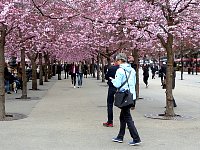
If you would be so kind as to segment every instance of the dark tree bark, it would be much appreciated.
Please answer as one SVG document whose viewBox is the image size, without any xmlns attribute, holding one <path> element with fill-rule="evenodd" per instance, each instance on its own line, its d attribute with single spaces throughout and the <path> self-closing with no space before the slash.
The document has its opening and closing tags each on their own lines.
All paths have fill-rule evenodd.
<svg viewBox="0 0 200 150">
<path fill-rule="evenodd" d="M 42 65 L 43 67 L 42 58 L 42 53 L 39 53 L 39 85 L 43 85 L 43 68 Z"/>
<path fill-rule="evenodd" d="M 38 90 L 37 85 L 37 66 L 36 62 L 38 55 L 38 53 L 30 53 L 32 54 L 28 53 L 27 54 L 28 58 L 31 60 L 32 68 L 32 90 Z"/>
<path fill-rule="evenodd" d="M 95 62 L 93 61 L 95 61 L 93 57 L 92 60 L 92 74 L 94 79 L 96 75 L 95 74 Z"/>
<path fill-rule="evenodd" d="M 134 59 L 134 65 L 136 65 L 136 69 L 135 67 L 136 71 L 135 69 L 136 73 L 136 99 L 139 99 L 139 61 L 138 63 L 139 58 L 138 49 L 134 49 L 132 52 Z"/>
<path fill-rule="evenodd" d="M 4 53 L 5 43 L 6 33 L 7 27 L 5 25 L 1 25 L 3 26 L 0 26 L 0 120 L 3 120 L 5 117 L 5 94 L 4 79 L 4 74 L 5 60 Z"/>
<path fill-rule="evenodd" d="M 22 88 L 22 94 L 21 99 L 28 99 L 27 94 L 27 80 L 25 66 L 25 49 L 23 46 L 21 49 L 21 58 L 22 72 L 22 79 L 23 83 Z"/>
<path fill-rule="evenodd" d="M 48 71 L 47 67 L 48 61 L 48 53 L 46 52 L 44 52 L 44 58 L 45 62 L 44 67 L 44 82 L 48 82 Z"/>
<path fill-rule="evenodd" d="M 181 49 L 181 80 L 183 80 L 183 51 Z"/>
<path fill-rule="evenodd" d="M 103 69 L 105 65 L 104 64 L 103 57 L 104 56 L 100 55 L 102 66 L 102 82 L 105 82 L 105 78 L 104 69 Z"/>
<path fill-rule="evenodd" d="M 50 59 L 48 55 L 48 62 L 47 60 L 48 70 L 48 79 L 51 79 L 52 75 L 52 71 L 51 68 L 52 70 L 51 66 Z"/>
<path fill-rule="evenodd" d="M 111 54 L 109 52 L 108 47 L 106 50 L 108 58 L 107 56 L 107 59 L 108 67 L 112 66 L 111 65 L 111 58 L 110 60 Z"/>
<path fill-rule="evenodd" d="M 98 53 L 97 58 L 97 80 L 100 80 L 100 53 Z M 103 71 L 103 68 L 102 69 Z"/>
</svg>

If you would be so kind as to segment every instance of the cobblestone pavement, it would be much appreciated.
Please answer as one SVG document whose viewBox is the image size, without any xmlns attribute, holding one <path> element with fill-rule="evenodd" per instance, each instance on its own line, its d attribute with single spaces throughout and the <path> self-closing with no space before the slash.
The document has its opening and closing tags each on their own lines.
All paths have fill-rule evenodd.
<svg viewBox="0 0 200 150">
<path fill-rule="evenodd" d="M 0 150 L 125 150 L 129 149 L 146 150 L 199 150 L 200 145 L 199 141 L 200 137 L 200 75 L 190 75 L 184 74 L 184 80 L 180 80 L 180 74 L 178 71 L 176 81 L 176 87 L 173 92 L 178 106 L 175 110 L 176 114 L 184 116 L 190 116 L 194 119 L 176 120 L 164 120 L 150 119 L 143 116 L 146 114 L 159 114 L 164 112 L 165 108 L 165 92 L 161 87 L 159 78 L 149 80 L 150 87 L 145 88 L 141 77 L 140 84 L 140 97 L 144 99 L 137 100 L 137 108 L 131 112 L 143 143 L 139 146 L 134 147 L 127 144 L 131 139 L 128 130 L 127 130 L 123 144 L 114 143 L 110 140 L 117 135 L 119 128 L 119 109 L 114 108 L 114 128 L 109 128 L 103 127 L 102 123 L 106 121 L 106 104 L 107 88 L 106 84 L 91 78 L 83 78 L 83 87 L 74 89 L 71 84 L 69 79 L 57 80 L 57 78 L 52 79 L 43 86 L 39 86 L 40 91 L 28 91 L 29 96 L 33 98 L 27 101 L 14 99 L 20 97 L 20 93 L 6 96 L 6 112 L 27 114 L 27 118 L 19 120 L 0 122 Z"/>
</svg>

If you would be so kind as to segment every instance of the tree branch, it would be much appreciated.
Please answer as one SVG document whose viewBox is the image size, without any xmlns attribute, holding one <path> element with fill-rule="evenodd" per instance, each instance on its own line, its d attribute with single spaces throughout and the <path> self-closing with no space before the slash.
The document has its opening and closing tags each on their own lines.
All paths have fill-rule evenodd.
<svg viewBox="0 0 200 150">
<path fill-rule="evenodd" d="M 167 44 L 164 39 L 160 34 L 157 34 L 158 39 L 162 42 L 161 43 L 163 46 L 164 47 L 166 48 Z"/>
<path fill-rule="evenodd" d="M 35 37 L 36 36 L 31 36 L 29 37 L 28 37 L 20 41 L 20 43 L 22 43 Z"/>
<path fill-rule="evenodd" d="M 165 29 L 163 25 L 159 24 L 160 28 L 161 27 L 165 33 L 169 34 L 169 32 Z"/>
<path fill-rule="evenodd" d="M 52 19 L 64 19 L 64 17 L 53 17 L 49 15 L 44 14 L 42 10 L 41 10 L 39 6 L 37 6 L 34 0 L 32 0 L 32 2 L 34 6 L 39 12 L 42 16 Z M 46 2 L 45 1 L 45 3 L 46 3 Z"/>
<path fill-rule="evenodd" d="M 174 12 L 175 12 L 178 6 L 182 0 L 179 0 L 176 5 L 173 11 Z"/>
<path fill-rule="evenodd" d="M 193 3 L 190 3 L 193 1 L 191 0 L 184 6 L 184 7 L 179 10 L 178 10 L 177 14 L 182 12 L 190 6 L 188 5 Z"/>
</svg>

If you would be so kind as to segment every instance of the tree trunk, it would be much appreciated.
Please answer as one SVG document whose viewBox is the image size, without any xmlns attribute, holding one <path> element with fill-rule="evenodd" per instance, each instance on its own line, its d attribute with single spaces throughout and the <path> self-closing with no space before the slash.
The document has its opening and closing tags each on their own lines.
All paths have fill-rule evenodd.
<svg viewBox="0 0 200 150">
<path fill-rule="evenodd" d="M 104 69 L 104 64 L 103 57 L 104 56 L 100 55 L 102 66 L 102 82 L 105 82 L 105 78 Z"/>
<path fill-rule="evenodd" d="M 108 57 L 107 56 L 107 61 L 108 65 L 107 63 L 109 69 L 110 66 L 111 68 L 111 58 L 110 60 L 111 53 L 110 55 L 109 50 L 110 49 L 106 48 L 106 53 Z"/>
<path fill-rule="evenodd" d="M 196 75 L 198 75 L 198 59 L 197 61 L 198 57 L 198 54 L 196 57 Z"/>
<path fill-rule="evenodd" d="M 47 67 L 47 63 L 48 59 L 47 61 L 48 56 L 47 58 L 48 53 L 47 55 L 45 51 L 44 56 L 45 63 L 44 66 L 44 73 L 45 79 L 44 77 L 44 82 L 48 82 L 48 73 L 47 70 L 48 72 Z"/>
<path fill-rule="evenodd" d="M 56 62 L 53 58 L 52 61 L 52 70 L 51 68 L 52 72 L 52 76 L 55 76 L 56 74 L 56 69 L 55 64 Z"/>
<path fill-rule="evenodd" d="M 28 53 L 27 54 L 28 58 L 31 60 L 32 68 L 32 90 L 38 90 L 37 87 L 37 67 L 36 60 L 38 56 L 38 53 L 30 53 L 32 54 Z"/>
<path fill-rule="evenodd" d="M 92 58 L 92 70 L 93 78 L 95 78 L 95 65 L 94 58 Z"/>
<path fill-rule="evenodd" d="M 107 58 L 108 68 L 111 67 L 111 61 L 110 56 Z"/>
<path fill-rule="evenodd" d="M 32 65 L 32 90 L 38 90 L 37 85 L 37 66 L 35 61 L 31 61 Z"/>
<path fill-rule="evenodd" d="M 0 120 L 3 120 L 5 117 L 5 94 L 4 79 L 4 71 L 5 63 L 4 50 L 5 46 L 6 30 L 6 26 L 4 25 L 3 24 L 0 28 Z"/>
<path fill-rule="evenodd" d="M 42 53 L 39 53 L 39 85 L 43 85 L 43 73 L 42 64 L 43 66 L 42 61 Z"/>
<path fill-rule="evenodd" d="M 48 67 L 48 79 L 51 79 L 52 75 L 51 69 L 51 65 L 49 55 L 48 58 L 46 59 L 48 59 L 47 63 Z"/>
<path fill-rule="evenodd" d="M 181 49 L 181 80 L 183 80 L 183 53 Z"/>
<path fill-rule="evenodd" d="M 28 98 L 27 95 L 27 79 L 25 67 L 25 49 L 23 46 L 21 49 L 21 58 L 22 72 L 22 79 L 23 83 L 22 88 L 22 94 L 21 99 L 27 99 Z"/>
<path fill-rule="evenodd" d="M 135 67 L 136 71 L 135 69 L 136 73 L 136 99 L 139 99 L 139 64 L 138 60 L 139 60 L 138 50 L 136 49 L 134 49 L 132 53 L 134 58 L 134 65 L 136 65 L 136 69 Z"/>
<path fill-rule="evenodd" d="M 174 63 L 174 54 L 172 46 L 173 48 L 173 35 L 170 33 L 168 33 L 167 42 L 165 42 L 165 40 L 162 36 L 158 34 L 157 37 L 160 39 L 161 43 L 166 50 L 167 52 L 167 63 L 166 80 L 166 107 L 165 116 L 168 116 L 173 117 L 177 114 L 174 113 L 174 108 L 173 110 L 174 106 L 173 100 L 172 87 L 172 81 L 174 77 L 173 73 L 174 69 L 173 67 Z"/>
<path fill-rule="evenodd" d="M 97 80 L 100 80 L 100 54 L 98 52 L 97 59 Z M 102 70 L 103 72 L 103 67 Z"/>
<path fill-rule="evenodd" d="M 173 69 L 174 59 L 174 53 L 172 48 L 173 44 L 173 36 L 172 34 L 168 34 L 167 42 L 166 44 L 166 48 L 165 46 L 167 53 L 167 63 L 166 80 L 166 108 L 165 115 L 168 116 L 173 116 L 171 117 L 175 116 L 174 109 L 173 110 L 174 106 L 173 102 L 172 85 L 173 75 L 174 67 Z"/>
</svg>

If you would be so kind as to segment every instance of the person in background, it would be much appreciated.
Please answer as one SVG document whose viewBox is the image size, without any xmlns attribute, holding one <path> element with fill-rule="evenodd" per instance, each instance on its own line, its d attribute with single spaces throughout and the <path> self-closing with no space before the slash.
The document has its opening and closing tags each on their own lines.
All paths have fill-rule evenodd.
<svg viewBox="0 0 200 150">
<path fill-rule="evenodd" d="M 155 74 L 157 70 L 157 68 L 155 64 L 153 64 L 151 68 L 152 74 L 152 79 L 155 79 Z"/>
<path fill-rule="evenodd" d="M 149 73 L 149 67 L 146 63 L 143 67 L 143 80 L 146 86 L 146 89 L 149 85 L 148 83 Z"/>
<path fill-rule="evenodd" d="M 78 72 L 78 65 L 77 67 L 76 63 L 73 62 L 70 69 L 71 75 L 72 84 L 74 87 L 75 89 L 76 87 L 76 75 Z"/>
<path fill-rule="evenodd" d="M 82 62 L 79 62 L 78 67 L 77 77 L 78 79 L 78 88 L 81 88 L 82 86 L 82 77 L 83 79 L 84 66 Z"/>
<path fill-rule="evenodd" d="M 57 66 L 57 67 L 58 80 L 61 80 L 62 65 L 61 66 L 60 61 Z"/>
<path fill-rule="evenodd" d="M 107 83 L 109 87 L 108 89 L 107 100 L 107 115 L 108 119 L 107 122 L 103 123 L 103 126 L 108 127 L 113 127 L 113 110 L 114 96 L 115 92 L 116 94 L 117 89 L 112 83 L 110 77 L 112 78 L 116 78 L 115 77 L 116 72 L 119 67 L 119 66 L 116 62 L 113 66 L 109 67 L 105 75 L 105 79 L 109 81 Z"/>
<path fill-rule="evenodd" d="M 159 75 L 161 78 L 161 87 L 162 85 L 164 89 L 166 85 L 165 84 L 166 70 L 166 62 L 163 62 L 161 67 L 159 71 Z"/>
<path fill-rule="evenodd" d="M 69 78 L 69 74 L 70 64 L 66 63 L 64 65 L 65 78 L 64 79 L 68 78 L 67 79 Z"/>
<path fill-rule="evenodd" d="M 119 91 L 124 92 L 127 90 L 131 90 L 130 91 L 133 95 L 134 104 L 121 108 L 120 119 L 120 129 L 117 137 L 112 139 L 113 143 L 114 142 L 122 143 L 125 134 L 126 124 L 128 125 L 128 128 L 133 141 L 129 142 L 129 145 L 133 146 L 138 145 L 141 143 L 141 139 L 140 138 L 137 130 L 132 119 L 131 113 L 130 112 L 130 108 L 135 107 L 136 95 L 135 84 L 136 86 L 136 74 L 135 70 L 131 67 L 131 65 L 127 63 L 127 59 L 126 54 L 122 53 L 119 53 L 116 57 L 115 59 L 118 65 L 119 65 L 119 70 L 118 68 L 115 75 L 115 79 L 114 79 L 110 77 L 111 81 L 116 88 L 118 88 L 120 87 L 122 83 L 124 83 L 129 75 L 130 73 L 130 76 L 127 82 L 123 87 L 119 89 Z"/>
<path fill-rule="evenodd" d="M 87 78 L 88 71 L 88 67 L 86 63 L 84 65 L 84 78 Z"/>
</svg>

